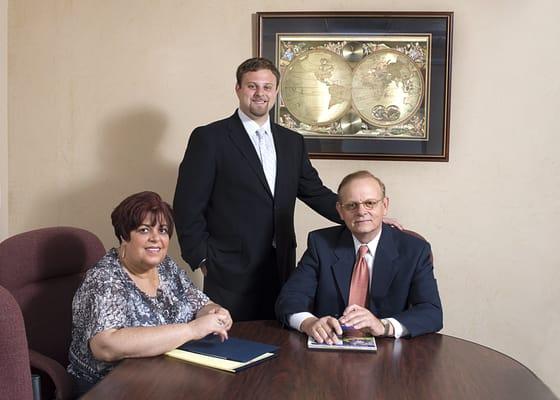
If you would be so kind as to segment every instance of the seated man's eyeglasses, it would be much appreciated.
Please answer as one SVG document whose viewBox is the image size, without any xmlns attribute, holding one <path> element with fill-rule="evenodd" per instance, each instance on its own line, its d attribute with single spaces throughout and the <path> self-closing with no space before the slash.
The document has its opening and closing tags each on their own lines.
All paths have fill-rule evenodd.
<svg viewBox="0 0 560 400">
<path fill-rule="evenodd" d="M 362 202 L 349 202 L 341 205 L 342 208 L 347 211 L 354 211 L 358 209 L 360 205 L 363 205 L 365 209 L 370 210 L 374 209 L 382 200 L 383 199 L 376 200 L 372 199 L 368 199 Z"/>
</svg>

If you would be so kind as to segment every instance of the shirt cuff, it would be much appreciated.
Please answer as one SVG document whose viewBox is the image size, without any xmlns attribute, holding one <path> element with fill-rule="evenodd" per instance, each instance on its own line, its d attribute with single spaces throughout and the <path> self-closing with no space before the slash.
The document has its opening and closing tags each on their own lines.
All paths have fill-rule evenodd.
<svg viewBox="0 0 560 400">
<path fill-rule="evenodd" d="M 396 319 L 392 318 L 386 318 L 391 324 L 393 326 L 394 330 L 394 337 L 397 339 L 408 334 L 408 332 L 406 328 L 399 322 Z"/>
<path fill-rule="evenodd" d="M 301 332 L 302 332 L 300 328 L 303 321 L 308 318 L 311 317 L 315 317 L 314 315 L 308 312 L 298 312 L 300 313 L 291 314 L 288 318 L 288 322 L 291 328 L 292 328 Z"/>
</svg>

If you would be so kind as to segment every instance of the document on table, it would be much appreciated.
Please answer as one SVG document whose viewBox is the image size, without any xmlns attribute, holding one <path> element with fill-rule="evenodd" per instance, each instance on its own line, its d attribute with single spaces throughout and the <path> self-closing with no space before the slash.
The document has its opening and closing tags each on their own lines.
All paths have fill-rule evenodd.
<svg viewBox="0 0 560 400">
<path fill-rule="evenodd" d="M 227 341 L 221 342 L 218 336 L 211 335 L 199 340 L 188 342 L 176 349 L 166 353 L 168 356 L 192 363 L 230 372 L 237 372 L 276 356 L 279 347 L 258 342 L 242 339 L 230 337 Z"/>
</svg>

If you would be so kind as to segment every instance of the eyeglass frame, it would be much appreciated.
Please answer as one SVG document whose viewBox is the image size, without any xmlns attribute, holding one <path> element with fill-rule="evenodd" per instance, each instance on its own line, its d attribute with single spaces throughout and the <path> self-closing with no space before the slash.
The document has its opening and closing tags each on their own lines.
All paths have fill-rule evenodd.
<svg viewBox="0 0 560 400">
<path fill-rule="evenodd" d="M 341 207 L 343 209 L 348 212 L 354 212 L 358 210 L 360 205 L 363 205 L 366 210 L 370 211 L 374 209 L 383 201 L 385 197 L 383 197 L 383 198 L 375 200 L 376 199 L 367 199 L 361 202 L 350 202 L 342 204 L 343 203 L 338 203 Z M 371 203 L 369 202 L 374 203 L 370 206 L 368 206 L 367 203 Z"/>
</svg>

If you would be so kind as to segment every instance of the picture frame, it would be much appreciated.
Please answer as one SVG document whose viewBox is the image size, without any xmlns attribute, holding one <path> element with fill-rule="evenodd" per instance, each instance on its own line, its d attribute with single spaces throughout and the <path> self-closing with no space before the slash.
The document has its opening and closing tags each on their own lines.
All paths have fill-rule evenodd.
<svg viewBox="0 0 560 400">
<path fill-rule="evenodd" d="M 281 72 L 278 98 L 271 114 L 272 121 L 303 134 L 310 158 L 329 159 L 362 159 L 420 161 L 449 161 L 449 139 L 453 12 L 416 12 L 260 12 L 256 14 L 255 44 L 257 56 L 271 59 Z"/>
</svg>

